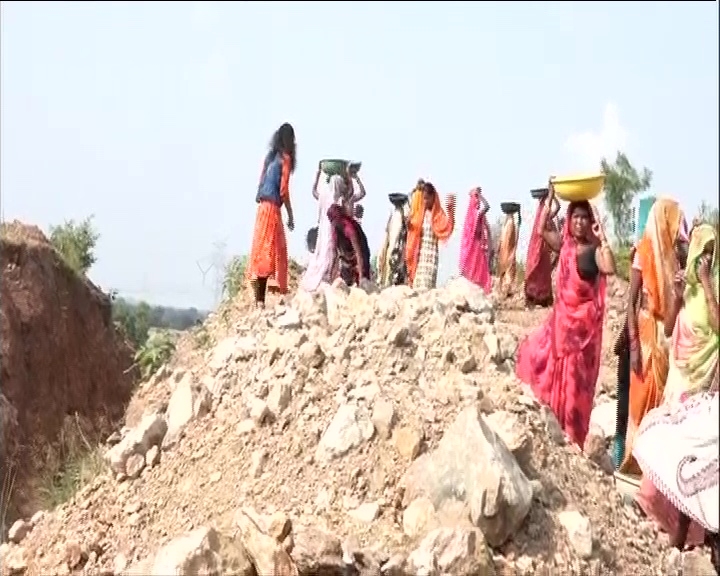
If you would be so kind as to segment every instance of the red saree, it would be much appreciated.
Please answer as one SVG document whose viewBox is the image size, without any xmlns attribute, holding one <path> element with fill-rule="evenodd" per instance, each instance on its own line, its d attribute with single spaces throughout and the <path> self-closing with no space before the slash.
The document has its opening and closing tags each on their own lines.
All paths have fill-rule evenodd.
<svg viewBox="0 0 720 576">
<path fill-rule="evenodd" d="M 548 319 L 525 339 L 519 346 L 517 357 L 516 376 L 529 385 L 539 400 L 551 408 L 563 429 L 573 442 L 582 447 L 587 435 L 600 363 L 606 280 L 601 274 L 594 283 L 582 280 L 577 270 L 577 245 L 569 232 L 571 218 L 568 213 L 562 233 L 562 241 L 557 278 L 557 299 Z"/>
<path fill-rule="evenodd" d="M 527 305 L 550 306 L 553 301 L 552 281 L 553 257 L 551 250 L 542 237 L 540 230 L 540 223 L 547 200 L 546 199 L 538 205 L 529 241 L 525 267 L 525 296 Z M 555 230 L 555 221 L 549 220 L 547 226 Z"/>
</svg>

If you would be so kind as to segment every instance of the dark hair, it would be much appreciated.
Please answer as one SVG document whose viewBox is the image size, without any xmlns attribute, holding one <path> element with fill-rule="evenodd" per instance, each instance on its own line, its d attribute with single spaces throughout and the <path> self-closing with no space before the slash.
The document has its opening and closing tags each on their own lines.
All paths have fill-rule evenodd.
<svg viewBox="0 0 720 576">
<path fill-rule="evenodd" d="M 575 201 L 569 203 L 567 214 L 570 218 L 576 209 L 584 209 L 587 213 L 592 222 L 594 219 L 594 214 L 591 207 L 590 203 L 587 200 Z"/>
<path fill-rule="evenodd" d="M 291 172 L 294 172 L 296 164 L 296 146 L 294 129 L 290 123 L 283 123 L 275 132 L 272 137 L 270 144 L 270 149 L 268 153 L 268 159 L 278 153 L 285 153 L 289 155 L 291 160 Z"/>
<path fill-rule="evenodd" d="M 434 186 L 431 182 L 423 182 L 422 187 L 423 194 L 424 193 L 430 193 L 434 195 L 436 194 L 436 190 Z"/>
</svg>

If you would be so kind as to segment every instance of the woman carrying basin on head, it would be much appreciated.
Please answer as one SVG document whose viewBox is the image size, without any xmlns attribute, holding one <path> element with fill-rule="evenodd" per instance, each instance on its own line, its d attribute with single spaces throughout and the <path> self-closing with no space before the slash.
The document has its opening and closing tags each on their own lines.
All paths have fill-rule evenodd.
<svg viewBox="0 0 720 576">
<path fill-rule="evenodd" d="M 408 227 L 408 231 L 406 251 L 406 260 L 409 282 L 415 289 L 431 289 L 436 287 L 439 259 L 439 242 L 448 240 L 454 228 L 455 202 L 455 195 L 449 195 L 447 201 L 447 213 L 441 206 L 439 196 L 433 184 L 425 181 L 422 185 L 422 193 L 416 192 L 412 196 Z"/>
<path fill-rule="evenodd" d="M 687 230 L 682 211 L 676 201 L 668 198 L 659 198 L 651 207 L 643 236 L 638 243 L 631 268 L 627 318 L 631 364 L 628 421 L 625 439 L 625 453 L 618 471 L 624 474 L 639 475 L 640 470 L 632 454 L 634 437 L 643 418 L 648 411 L 660 405 L 668 373 L 669 363 L 669 341 L 682 300 L 676 297 L 674 283 L 687 255 Z"/>
<path fill-rule="evenodd" d="M 346 163 L 346 172 L 342 176 L 347 188 L 342 199 L 342 203 L 348 213 L 354 217 L 357 212 L 356 206 L 366 195 L 366 190 L 359 174 L 361 163 Z M 317 200 L 321 199 L 317 188 L 322 170 L 319 165 L 313 189 L 313 197 Z M 353 180 L 357 183 L 358 191 L 354 192 L 354 187 Z M 332 177 L 327 180 L 330 181 Z"/>
<path fill-rule="evenodd" d="M 407 232 L 407 220 L 409 213 L 409 196 L 401 193 L 390 193 L 389 198 L 393 208 L 386 224 L 383 240 L 377 259 L 377 284 L 382 287 L 406 284 L 407 280 L 406 252 Z"/>
<path fill-rule="evenodd" d="M 294 218 L 289 189 L 289 180 L 296 163 L 296 147 L 294 129 L 289 123 L 284 123 L 273 135 L 268 153 L 265 158 L 256 197 L 256 201 L 258 205 L 251 249 L 246 274 L 254 290 L 256 306 L 264 307 L 268 282 L 273 280 L 281 294 L 287 293 L 288 275 L 288 257 L 286 237 L 281 215 L 281 206 L 285 207 L 287 214 L 287 226 L 291 232 L 294 228 Z"/>
<path fill-rule="evenodd" d="M 588 201 L 569 203 L 563 231 L 559 234 L 548 228 L 547 221 L 551 216 L 549 210 L 545 210 L 543 219 L 536 220 L 536 233 L 559 255 L 555 304 L 546 322 L 521 342 L 518 349 L 516 371 L 518 378 L 529 385 L 540 401 L 551 408 L 563 429 L 575 444 L 583 446 L 587 435 L 600 363 L 605 300 L 606 276 L 615 273 L 615 262 L 600 221 Z M 554 190 L 551 182 L 548 206 L 554 199 Z"/>
<path fill-rule="evenodd" d="M 501 206 L 506 215 L 505 220 L 500 234 L 497 261 L 498 287 L 499 295 L 503 298 L 511 296 L 515 288 L 517 269 L 516 254 L 521 222 L 520 205 L 516 203 L 505 203 Z M 515 214 L 517 214 L 517 224 L 515 221 Z"/>
<path fill-rule="evenodd" d="M 463 228 L 459 266 L 461 275 L 483 289 L 487 295 L 491 290 L 491 279 L 489 261 L 489 256 L 491 239 L 487 216 L 489 205 L 482 193 L 482 189 L 478 187 L 470 191 L 468 207 Z"/>
<path fill-rule="evenodd" d="M 334 205 L 344 203 L 350 191 L 349 179 L 347 175 L 333 175 L 325 182 L 321 182 L 318 191 L 318 183 L 320 179 L 321 170 L 319 166 L 313 190 L 313 196 L 319 200 L 318 229 L 314 251 L 310 256 L 308 266 L 300 282 L 300 287 L 307 291 L 316 291 L 322 283 L 331 281 L 331 275 L 336 256 L 336 248 L 332 225 L 328 216 L 328 210 Z"/>
<path fill-rule="evenodd" d="M 544 239 L 544 232 L 553 233 L 564 229 L 564 221 L 562 226 L 557 226 L 556 219 L 560 206 L 556 198 L 547 194 L 543 197 L 544 190 L 540 189 L 532 193 L 538 192 L 539 202 L 529 240 L 525 268 L 525 298 L 527 306 L 536 306 L 547 307 L 553 304 L 552 274 L 556 261 L 556 255 Z M 545 228 L 541 230 L 540 223 L 545 222 Z"/>
</svg>

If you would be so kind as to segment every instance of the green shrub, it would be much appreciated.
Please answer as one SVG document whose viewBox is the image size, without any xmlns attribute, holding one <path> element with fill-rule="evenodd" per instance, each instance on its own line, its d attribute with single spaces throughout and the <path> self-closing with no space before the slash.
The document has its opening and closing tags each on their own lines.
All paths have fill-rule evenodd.
<svg viewBox="0 0 720 576">
<path fill-rule="evenodd" d="M 243 288 L 245 284 L 245 273 L 247 265 L 248 256 L 234 256 L 225 267 L 225 275 L 223 283 L 223 294 L 226 299 L 233 299 Z"/>
<path fill-rule="evenodd" d="M 616 267 L 616 275 L 624 280 L 629 281 L 631 264 L 630 253 L 630 246 L 621 246 L 616 248 L 614 252 Z"/>
<path fill-rule="evenodd" d="M 65 221 L 62 225 L 50 227 L 50 240 L 53 246 L 63 258 L 70 268 L 79 274 L 85 275 L 96 261 L 96 257 L 94 252 L 99 236 L 92 223 L 93 215 L 78 224 L 72 220 Z"/>
<path fill-rule="evenodd" d="M 147 379 L 161 367 L 169 361 L 175 350 L 175 343 L 169 334 L 165 332 L 156 332 L 150 336 L 137 352 L 135 356 L 135 362 L 140 369 L 143 379 Z"/>
</svg>

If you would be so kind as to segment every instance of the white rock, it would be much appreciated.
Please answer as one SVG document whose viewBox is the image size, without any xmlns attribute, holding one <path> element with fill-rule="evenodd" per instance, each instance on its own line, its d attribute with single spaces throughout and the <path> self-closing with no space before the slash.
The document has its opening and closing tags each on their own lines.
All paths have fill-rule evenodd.
<svg viewBox="0 0 720 576">
<path fill-rule="evenodd" d="M 171 396 L 167 410 L 167 432 L 163 441 L 163 447 L 168 448 L 174 445 L 178 440 L 189 422 L 202 417 L 208 413 L 212 405 L 212 396 L 206 387 L 196 382 L 189 372 L 177 385 Z"/>
<path fill-rule="evenodd" d="M 353 404 L 344 404 L 338 408 L 332 420 L 322 436 L 316 450 L 315 458 L 319 461 L 325 461 L 342 456 L 365 441 L 370 440 L 374 433 L 374 426 L 366 409 Z"/>
<path fill-rule="evenodd" d="M 126 474 L 125 465 L 131 454 L 145 455 L 151 446 L 159 445 L 163 440 L 168 428 L 167 423 L 161 415 L 152 413 L 145 416 L 135 428 L 125 435 L 121 441 L 106 452 L 105 457 L 111 468 L 117 474 Z"/>
<path fill-rule="evenodd" d="M 152 567 L 152 576 L 195 576 L 217 574 L 221 570 L 220 542 L 217 534 L 213 528 L 202 527 L 194 530 L 169 542 L 160 549 L 156 555 Z"/>
<path fill-rule="evenodd" d="M 580 558 L 584 559 L 588 559 L 592 556 L 593 546 L 593 540 L 592 527 L 589 519 L 576 510 L 567 510 L 558 513 L 558 520 L 567 532 L 570 543 Z"/>
</svg>

